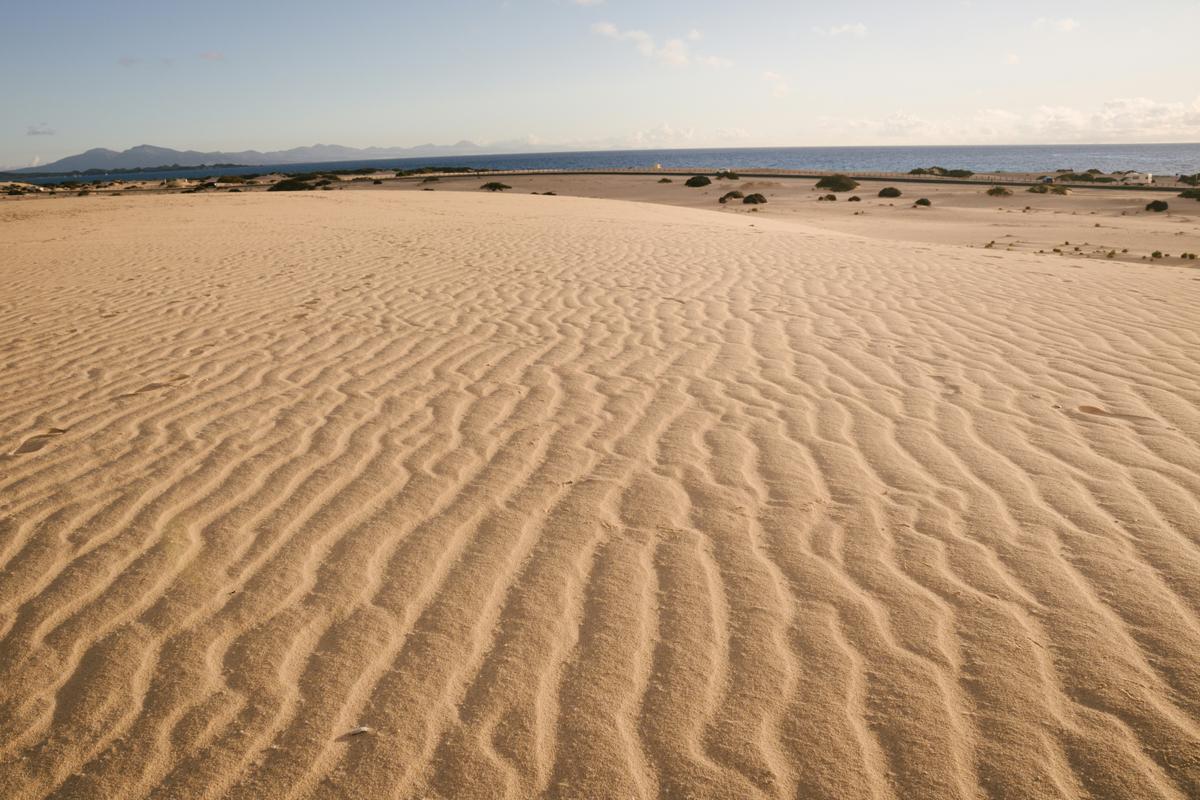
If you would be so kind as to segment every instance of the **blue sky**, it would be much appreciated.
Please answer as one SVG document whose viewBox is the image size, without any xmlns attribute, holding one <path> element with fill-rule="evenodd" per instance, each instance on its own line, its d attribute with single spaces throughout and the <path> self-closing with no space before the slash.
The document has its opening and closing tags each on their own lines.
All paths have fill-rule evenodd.
<svg viewBox="0 0 1200 800">
<path fill-rule="evenodd" d="M 530 149 L 563 144 L 581 147 L 1200 141 L 1200 70 L 1194 58 L 1200 3 L 1195 0 L 1047 0 L 947 0 L 808 2 L 776 0 L 454 0 L 407 2 L 376 0 L 0 0 L 0 167 L 45 162 L 95 146 L 123 149 L 141 143 L 200 150 L 278 149 L 321 142 L 354 146 L 523 141 Z"/>
</svg>

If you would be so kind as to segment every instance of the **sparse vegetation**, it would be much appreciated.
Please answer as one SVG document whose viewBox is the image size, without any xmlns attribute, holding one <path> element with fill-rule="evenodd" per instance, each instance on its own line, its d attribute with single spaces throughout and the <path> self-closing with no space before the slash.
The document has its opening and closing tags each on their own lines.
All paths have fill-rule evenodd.
<svg viewBox="0 0 1200 800">
<path fill-rule="evenodd" d="M 1044 184 L 1037 184 L 1026 189 L 1030 193 L 1041 194 L 1045 194 L 1049 193 L 1050 187 Z"/>
<path fill-rule="evenodd" d="M 859 186 L 858 182 L 845 175 L 838 174 L 821 178 L 815 185 L 817 189 L 824 189 L 835 192 L 840 192 L 851 191 Z"/>
<path fill-rule="evenodd" d="M 379 179 L 376 179 L 372 181 L 373 186 L 374 185 L 382 185 L 383 181 Z"/>
<path fill-rule="evenodd" d="M 1192 175 L 1180 175 L 1178 179 L 1180 182 L 1193 187 L 1200 187 L 1200 172 Z"/>
<path fill-rule="evenodd" d="M 817 201 L 836 201 L 837 199 L 836 195 L 832 194 L 827 194 L 819 197 Z"/>
<path fill-rule="evenodd" d="M 1163 258 L 1163 253 L 1157 250 L 1152 252 L 1151 258 L 1155 259 L 1159 259 Z"/>
<path fill-rule="evenodd" d="M 1145 210 L 1157 213 L 1166 212 L 1168 209 L 1168 204 L 1166 201 L 1158 200 L 1153 200 L 1145 206 Z"/>
<path fill-rule="evenodd" d="M 1180 198 L 1200 200 L 1200 187 L 1195 189 L 1187 189 L 1183 191 L 1178 195 Z"/>
<path fill-rule="evenodd" d="M 914 206 L 929 207 L 932 205 L 931 201 L 926 198 L 919 198 L 914 202 Z"/>
<path fill-rule="evenodd" d="M 889 186 L 882 189 L 878 192 L 878 197 L 885 198 L 897 198 L 902 196 L 902 192 L 898 188 Z"/>
<path fill-rule="evenodd" d="M 228 184 L 243 184 L 247 181 L 245 177 L 238 175 L 225 175 L 217 178 L 217 183 Z"/>
<path fill-rule="evenodd" d="M 726 193 L 720 197 L 718 202 L 722 204 L 726 203 L 731 199 L 743 199 L 744 195 L 742 192 L 735 190 Z"/>
<path fill-rule="evenodd" d="M 1066 195 L 1070 194 L 1070 190 L 1064 186 L 1055 185 L 1049 187 L 1050 193 L 1056 195 Z"/>
<path fill-rule="evenodd" d="M 729 170 L 721 170 L 717 172 L 716 177 L 719 180 L 739 180 L 740 176 L 736 172 Z"/>
<path fill-rule="evenodd" d="M 760 193 L 754 193 L 746 196 L 743 200 L 743 204 L 764 204 L 768 202 L 765 196 Z"/>
<path fill-rule="evenodd" d="M 710 185 L 712 181 L 706 176 L 698 175 L 690 178 L 685 182 L 685 186 L 692 188 L 697 188 Z"/>
<path fill-rule="evenodd" d="M 315 187 L 306 181 L 294 177 L 292 178 L 286 178 L 279 181 L 269 187 L 268 191 L 304 191 L 311 190 Z"/>
<path fill-rule="evenodd" d="M 439 182 L 440 178 L 436 176 L 427 176 L 421 180 L 420 184 L 425 184 L 433 182 Z"/>
<path fill-rule="evenodd" d="M 986 192 L 987 196 L 998 197 L 1012 196 L 1012 191 L 1006 187 L 996 185 L 989 188 Z"/>
<path fill-rule="evenodd" d="M 861 202 L 861 198 L 858 196 L 850 196 L 852 197 L 848 198 L 847 202 Z"/>
<path fill-rule="evenodd" d="M 674 181 L 670 178 L 664 177 L 660 179 L 659 178 L 658 183 L 661 184 L 668 184 L 673 182 Z"/>
<path fill-rule="evenodd" d="M 513 188 L 511 186 L 500 182 L 493 181 L 483 184 L 480 188 L 487 191 L 494 192 L 499 192 Z"/>
<path fill-rule="evenodd" d="M 1117 182 L 1117 178 L 1105 175 L 1096 171 L 1090 170 L 1084 173 L 1068 172 L 1059 174 L 1057 179 L 1061 181 L 1070 182 L 1111 183 Z"/>
<path fill-rule="evenodd" d="M 972 177 L 975 173 L 972 171 L 964 169 L 948 169 L 937 166 L 933 166 L 928 168 L 917 168 L 909 171 L 909 175 L 931 175 L 941 177 L 966 178 Z"/>
</svg>

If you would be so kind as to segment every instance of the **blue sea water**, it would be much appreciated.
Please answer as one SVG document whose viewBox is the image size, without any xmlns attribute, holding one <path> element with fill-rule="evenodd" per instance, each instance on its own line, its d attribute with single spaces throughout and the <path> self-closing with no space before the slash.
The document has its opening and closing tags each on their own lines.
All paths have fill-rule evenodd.
<svg viewBox="0 0 1200 800">
<path fill-rule="evenodd" d="M 289 172 L 305 172 L 372 167 L 384 169 L 410 169 L 428 166 L 455 166 L 503 170 L 551 169 L 562 170 L 646 169 L 660 163 L 664 168 L 740 169 L 746 171 L 754 168 L 821 171 L 904 172 L 917 167 L 937 166 L 970 169 L 977 172 L 1042 172 L 1065 168 L 1082 171 L 1093 167 L 1104 171 L 1133 170 L 1161 175 L 1200 173 L 1200 143 L 1189 144 L 1074 145 L 882 147 L 816 147 L 629 150 L 425 157 L 396 159 L 194 169 L 187 168 L 133 173 L 114 172 L 96 176 L 31 178 L 37 183 L 55 183 L 67 180 L 156 180 L 230 174 L 264 173 L 277 169 Z"/>
</svg>

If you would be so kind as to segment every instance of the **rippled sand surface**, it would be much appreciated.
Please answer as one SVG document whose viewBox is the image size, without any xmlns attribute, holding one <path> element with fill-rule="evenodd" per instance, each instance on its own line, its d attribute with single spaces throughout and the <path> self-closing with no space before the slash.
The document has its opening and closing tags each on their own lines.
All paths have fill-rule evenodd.
<svg viewBox="0 0 1200 800">
<path fill-rule="evenodd" d="M 1185 798 L 1200 796 L 1200 276 L 1186 268 L 1055 261 L 1024 254 L 862 239 L 764 218 L 605 200 L 454 193 L 347 193 L 75 199 L 5 204 L 0 210 L 0 795 L 10 798 L 756 797 L 851 798 Z"/>
</svg>

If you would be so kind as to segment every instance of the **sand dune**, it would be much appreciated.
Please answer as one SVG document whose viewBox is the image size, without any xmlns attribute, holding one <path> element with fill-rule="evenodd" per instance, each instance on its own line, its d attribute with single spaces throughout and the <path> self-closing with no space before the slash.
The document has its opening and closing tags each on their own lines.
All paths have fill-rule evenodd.
<svg viewBox="0 0 1200 800">
<path fill-rule="evenodd" d="M 1200 272 L 1179 267 L 1055 260 L 1024 254 L 862 239 L 766 218 L 582 198 L 436 193 L 334 192 L 297 195 L 98 197 L 0 205 L 0 796 L 15 798 L 739 797 L 868 798 L 1184 798 L 1200 796 Z"/>
</svg>

